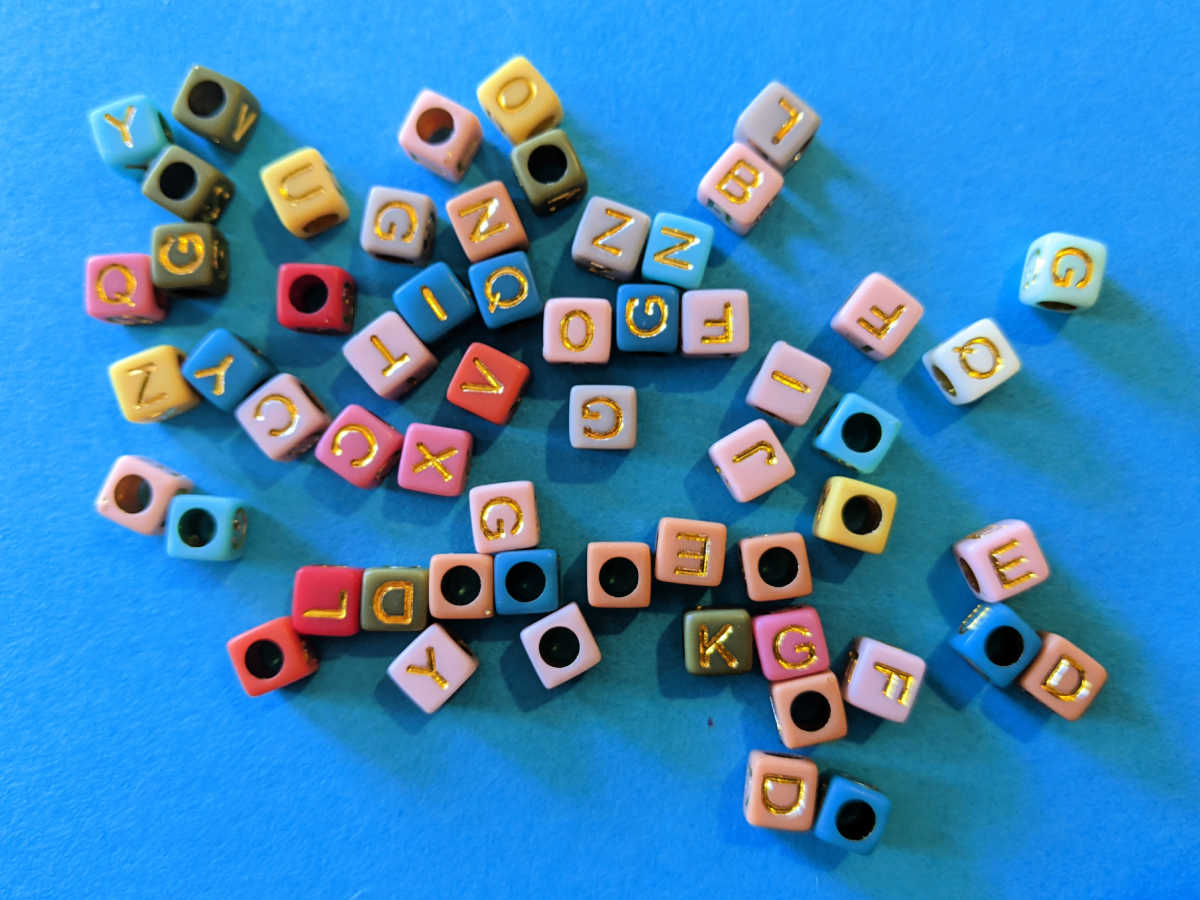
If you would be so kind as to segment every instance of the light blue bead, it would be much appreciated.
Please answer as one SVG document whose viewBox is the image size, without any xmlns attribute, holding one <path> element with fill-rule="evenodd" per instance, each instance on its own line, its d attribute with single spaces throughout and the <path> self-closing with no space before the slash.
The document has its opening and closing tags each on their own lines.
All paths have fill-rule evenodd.
<svg viewBox="0 0 1200 900">
<path fill-rule="evenodd" d="M 173 141 L 170 129 L 162 115 L 144 95 L 136 95 L 117 100 L 92 110 L 88 116 L 94 140 L 104 162 L 116 171 L 129 177 L 141 180 L 150 162 Z"/>
<path fill-rule="evenodd" d="M 866 784 L 838 775 L 833 775 L 826 781 L 820 802 L 820 806 L 812 831 L 814 836 L 840 848 L 862 854 L 870 853 L 880 841 L 890 810 L 890 802 L 884 794 Z"/>
<path fill-rule="evenodd" d="M 901 426 L 901 420 L 856 393 L 847 393 L 842 398 L 823 423 L 814 439 L 814 446 L 826 456 L 863 474 L 869 474 L 875 471 L 896 439 Z"/>
<path fill-rule="evenodd" d="M 1022 276 L 1019 299 L 1025 305 L 1069 313 L 1088 309 L 1097 302 L 1106 268 L 1107 247 L 1099 241 L 1074 235 L 1054 232 L 1042 236 L 1034 241 L 1028 250 Z"/>
<path fill-rule="evenodd" d="M 475 304 L 470 294 L 445 262 L 437 262 L 427 267 L 396 289 L 393 295 L 393 303 L 401 316 L 421 341 L 427 344 L 434 342 L 475 314 Z"/>
<path fill-rule="evenodd" d="M 541 314 L 544 304 L 536 288 L 527 254 L 522 251 L 515 251 L 473 264 L 469 269 L 469 279 L 476 303 L 486 326 L 495 329 Z"/>
<path fill-rule="evenodd" d="M 173 498 L 168 509 L 166 532 L 166 551 L 169 556 L 188 559 L 212 561 L 226 561 L 240 558 L 243 554 L 248 524 L 247 515 L 242 501 L 232 498 L 195 494 L 180 494 Z"/>
<path fill-rule="evenodd" d="M 704 275 L 713 241 L 714 231 L 711 225 L 679 215 L 659 212 L 653 219 L 642 265 L 642 279 L 666 283 L 687 289 L 699 288 Z"/>
<path fill-rule="evenodd" d="M 552 612 L 557 609 L 559 600 L 559 572 L 557 551 L 550 549 L 531 549 L 496 553 L 494 560 L 495 608 L 496 615 L 542 614 Z M 545 582 L 539 594 L 536 590 L 538 585 L 537 573 L 524 564 L 531 564 L 539 570 Z M 531 599 L 517 599 L 528 595 Z"/>
<path fill-rule="evenodd" d="M 680 330 L 680 292 L 673 287 L 659 284 L 623 284 L 618 287 L 615 316 L 617 348 L 625 352 L 675 353 L 678 349 Z"/>
<path fill-rule="evenodd" d="M 967 616 L 950 642 L 951 647 L 993 684 L 999 687 L 1007 687 L 1027 668 L 1041 649 L 1042 640 L 1034 629 L 1025 622 L 1009 607 L 1002 603 L 991 604 L 981 603 Z"/>
<path fill-rule="evenodd" d="M 224 411 L 230 412 L 256 388 L 275 374 L 276 370 L 272 363 L 235 335 L 222 327 L 208 333 L 193 349 L 186 359 L 182 371 L 185 378 L 202 396 Z M 206 371 L 211 374 L 197 375 Z"/>
</svg>

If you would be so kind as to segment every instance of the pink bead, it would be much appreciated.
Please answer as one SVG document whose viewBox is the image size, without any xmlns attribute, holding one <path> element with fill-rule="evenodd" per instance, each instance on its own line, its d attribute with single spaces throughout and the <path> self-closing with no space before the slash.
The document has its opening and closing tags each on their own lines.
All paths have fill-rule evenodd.
<svg viewBox="0 0 1200 900">
<path fill-rule="evenodd" d="M 770 689 L 772 708 L 781 740 L 788 749 L 797 749 L 839 739 L 847 734 L 848 728 L 844 705 L 836 676 L 830 670 L 812 675 L 772 683 Z"/>
<path fill-rule="evenodd" d="M 818 612 L 812 606 L 802 606 L 752 618 L 752 624 L 757 653 L 764 676 L 771 681 L 780 681 L 815 674 L 830 669 L 831 661 Z"/>
<path fill-rule="evenodd" d="M 1050 576 L 1050 570 L 1032 529 L 1026 522 L 1014 519 L 1006 519 L 985 527 L 954 544 L 953 551 L 969 587 L 978 599 L 991 603 L 1001 602 L 1040 584 Z"/>
<path fill-rule="evenodd" d="M 403 449 L 398 469 L 398 485 L 405 489 L 447 497 L 460 495 L 466 488 L 474 439 L 469 431 L 421 423 L 411 423 L 406 430 Z"/>
<path fill-rule="evenodd" d="M 809 420 L 830 377 L 831 369 L 826 363 L 782 341 L 776 341 L 769 350 L 746 396 L 747 404 L 792 425 L 802 426 Z"/>
<path fill-rule="evenodd" d="M 343 566 L 311 565 L 297 569 L 293 582 L 292 625 L 297 633 L 302 634 L 349 637 L 359 633 L 363 569 Z"/>
<path fill-rule="evenodd" d="M 609 300 L 592 298 L 554 298 L 546 302 L 543 314 L 543 357 L 549 363 L 604 364 L 609 362 L 613 337 L 613 309 Z"/>
<path fill-rule="evenodd" d="M 295 376 L 284 372 L 270 379 L 247 397 L 235 410 L 235 418 L 246 432 L 269 458 L 279 461 L 293 459 L 301 455 L 314 445 L 331 420 L 324 408 Z"/>
<path fill-rule="evenodd" d="M 750 753 L 748 762 L 743 807 L 746 821 L 753 826 L 788 831 L 801 832 L 811 830 L 818 802 L 819 774 L 817 765 L 808 758 L 777 755 L 755 750 Z"/>
<path fill-rule="evenodd" d="M 475 263 L 509 251 L 528 249 L 529 243 L 525 230 L 507 189 L 501 181 L 492 181 L 462 193 L 446 202 L 447 217 L 469 261 Z"/>
<path fill-rule="evenodd" d="M 475 549 L 481 553 L 491 553 L 536 547 L 539 541 L 539 524 L 533 483 L 529 481 L 514 481 L 478 486 L 469 491 L 469 503 Z"/>
<path fill-rule="evenodd" d="M 754 602 L 766 602 L 806 596 L 812 592 L 812 578 L 804 538 L 797 531 L 744 538 L 738 542 L 749 599 Z M 794 565 L 794 575 L 788 579 Z"/>
<path fill-rule="evenodd" d="M 438 554 L 431 557 L 429 571 L 429 615 L 439 619 L 478 619 L 491 618 L 494 614 L 494 558 L 488 554 Z M 470 570 L 476 578 L 470 579 L 469 573 L 459 570 Z M 478 581 L 478 588 L 474 589 L 474 581 Z"/>
<path fill-rule="evenodd" d="M 925 670 L 925 660 L 909 652 L 870 638 L 860 637 L 854 641 L 842 682 L 842 696 L 847 703 L 891 721 L 902 722 L 907 719 L 917 698 Z"/>
<path fill-rule="evenodd" d="M 697 192 L 697 201 L 707 206 L 737 234 L 744 235 L 750 231 L 774 201 L 782 189 L 783 177 L 770 163 L 745 144 L 735 142 L 723 153 L 700 181 Z"/>
<path fill-rule="evenodd" d="M 114 462 L 95 501 L 95 508 L 101 515 L 135 532 L 146 535 L 162 534 L 171 499 L 179 493 L 191 491 L 194 486 L 191 480 L 148 458 L 123 454 Z"/>
<path fill-rule="evenodd" d="M 152 282 L 151 258 L 144 254 L 111 254 L 88 257 L 85 264 L 84 309 L 88 315 L 106 322 L 129 325 L 150 324 L 164 320 L 166 314 L 166 300 Z"/>
<path fill-rule="evenodd" d="M 895 283 L 880 273 L 872 273 L 864 279 L 831 321 L 832 329 L 872 359 L 882 360 L 892 356 L 914 329 L 923 314 L 923 305 Z"/>
<path fill-rule="evenodd" d="M 570 603 L 526 627 L 520 633 L 521 641 L 538 677 L 548 690 L 576 677 L 600 662 L 602 655 L 577 603 Z"/>
<path fill-rule="evenodd" d="M 410 391 L 433 372 L 438 362 L 400 315 L 388 310 L 344 343 L 342 352 L 349 363 L 376 393 L 385 398 L 397 399 Z"/>
<path fill-rule="evenodd" d="M 734 499 L 739 502 L 748 502 L 775 488 L 795 475 L 795 468 L 780 442 L 764 419 L 756 419 L 714 443 L 709 449 L 709 457 Z"/>
<path fill-rule="evenodd" d="M 593 607 L 612 608 L 630 608 L 649 607 L 651 599 L 652 560 L 649 544 L 637 542 L 592 542 L 587 545 L 586 559 L 588 603 Z M 626 593 L 618 593 L 630 584 L 635 585 Z"/>
<path fill-rule="evenodd" d="M 387 675 L 425 712 L 431 714 L 438 710 L 466 681 L 478 669 L 478 660 L 462 646 L 439 624 L 433 624 L 423 631 L 387 668 Z"/>
<path fill-rule="evenodd" d="M 482 129 L 479 119 L 466 108 L 429 89 L 423 89 L 416 98 L 398 134 L 399 144 L 412 159 L 429 170 L 454 183 L 460 182 L 475 156 L 482 141 Z"/>
<path fill-rule="evenodd" d="M 399 432 L 361 406 L 352 404 L 344 409 L 326 430 L 317 444 L 315 455 L 318 460 L 350 483 L 362 488 L 370 488 L 378 485 L 391 470 L 401 452 L 403 438 Z"/>
<path fill-rule="evenodd" d="M 730 356 L 743 354 L 749 347 L 750 335 L 748 294 L 744 291 L 731 289 L 685 291 L 681 299 L 681 353 L 686 356 Z"/>
<path fill-rule="evenodd" d="M 720 584 L 723 576 L 727 530 L 725 525 L 715 522 L 667 517 L 659 520 L 655 557 L 655 577 L 661 582 L 711 587 Z"/>
</svg>

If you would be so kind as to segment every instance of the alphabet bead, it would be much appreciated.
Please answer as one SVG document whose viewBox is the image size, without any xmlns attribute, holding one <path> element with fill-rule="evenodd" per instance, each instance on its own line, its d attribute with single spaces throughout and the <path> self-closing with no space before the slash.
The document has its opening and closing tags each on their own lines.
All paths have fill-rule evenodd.
<svg viewBox="0 0 1200 900">
<path fill-rule="evenodd" d="M 496 554 L 494 565 L 495 611 L 497 615 L 519 615 L 552 612 L 558 608 L 560 590 L 557 552 L 551 549 L 529 549 L 503 552 Z"/>
<path fill-rule="evenodd" d="M 473 264 L 468 271 L 468 278 L 484 323 L 488 328 L 495 329 L 536 316 L 543 311 L 543 302 L 536 285 L 527 255 L 520 250 Z"/>
<path fill-rule="evenodd" d="M 1042 646 L 1033 661 L 1020 677 L 1020 686 L 1035 699 L 1063 718 L 1072 721 L 1078 719 L 1092 704 L 1108 680 L 1106 669 L 1092 657 L 1061 636 L 1050 632 L 1039 631 L 1038 635 L 1042 640 Z"/>
<path fill-rule="evenodd" d="M 275 367 L 253 347 L 225 329 L 219 328 L 208 333 L 189 353 L 183 365 L 182 373 L 194 389 L 204 398 L 226 412 L 231 412 L 253 390 L 275 374 Z"/>
<path fill-rule="evenodd" d="M 167 316 L 166 299 L 153 283 L 151 259 L 144 254 L 108 254 L 88 257 L 85 263 L 84 292 L 84 310 L 88 315 L 105 322 L 126 325 L 146 325 L 161 321 Z"/>
<path fill-rule="evenodd" d="M 503 425 L 509 421 L 530 379 L 530 369 L 519 361 L 485 344 L 473 343 L 468 347 L 447 388 L 447 401 L 494 424 Z"/>
<path fill-rule="evenodd" d="M 829 669 L 831 661 L 819 615 L 812 606 L 800 606 L 753 618 L 753 632 L 760 668 L 769 681 L 779 681 L 816 674 Z"/>
<path fill-rule="evenodd" d="M 315 456 L 320 462 L 347 481 L 360 488 L 376 487 L 392 470 L 400 456 L 403 440 L 402 434 L 361 406 L 352 404 L 343 409 L 323 433 L 315 448 Z"/>
<path fill-rule="evenodd" d="M 820 425 L 813 442 L 815 448 L 828 458 L 864 474 L 870 474 L 877 469 L 898 435 L 901 425 L 900 420 L 877 405 L 854 393 L 845 394 Z"/>
<path fill-rule="evenodd" d="M 490 619 L 494 614 L 494 558 L 489 554 L 438 554 L 431 557 L 429 569 L 429 615 L 441 619 Z"/>
<path fill-rule="evenodd" d="M 360 233 L 360 243 L 364 251 L 378 257 L 413 264 L 425 264 L 430 256 L 436 231 L 436 211 L 432 198 L 416 192 L 374 185 L 369 191 L 365 205 Z"/>
<path fill-rule="evenodd" d="M 637 390 L 631 386 L 607 385 L 576 385 L 571 389 L 569 401 L 569 433 L 571 446 L 577 449 L 606 450 L 629 450 L 637 444 Z"/>
<path fill-rule="evenodd" d="M 363 580 L 363 569 L 342 566 L 310 565 L 298 569 L 293 580 L 292 625 L 298 634 L 348 637 L 358 633 L 360 626 L 360 602 Z"/>
<path fill-rule="evenodd" d="M 1050 569 L 1031 527 L 1026 522 L 1015 519 L 1005 519 L 988 526 L 955 543 L 952 550 L 969 587 L 978 599 L 991 603 L 1001 602 L 1040 584 L 1050 576 Z"/>
<path fill-rule="evenodd" d="M 818 538 L 868 553 L 879 554 L 884 551 L 894 518 L 897 500 L 893 492 L 881 487 L 841 476 L 834 476 L 826 482 L 814 517 L 813 534 Z"/>
<path fill-rule="evenodd" d="M 555 298 L 547 301 L 543 311 L 543 358 L 549 363 L 605 364 L 610 360 L 613 332 L 613 318 L 612 305 L 603 298 Z"/>
<path fill-rule="evenodd" d="M 436 369 L 437 360 L 417 337 L 404 319 L 395 312 L 386 311 L 343 344 L 342 353 L 351 366 L 377 395 L 395 400 L 410 392 Z"/>
<path fill-rule="evenodd" d="M 469 491 L 469 503 L 475 549 L 482 554 L 537 547 L 540 533 L 534 487 L 532 481 L 512 481 L 478 486 Z M 501 578 L 497 572 L 497 582 Z"/>
<path fill-rule="evenodd" d="M 617 290 L 616 342 L 619 349 L 625 352 L 675 353 L 679 347 L 680 295 L 677 289 L 666 285 L 623 284 Z"/>
<path fill-rule="evenodd" d="M 719 585 L 723 577 L 727 531 L 726 526 L 717 522 L 667 517 L 659 520 L 655 556 L 655 578 L 661 582 L 709 587 Z"/>
<path fill-rule="evenodd" d="M 173 117 L 187 128 L 227 151 L 239 152 L 243 149 L 260 117 L 261 109 L 257 100 L 243 85 L 215 71 L 196 65 L 190 69 L 177 95 L 172 110 Z"/>
<path fill-rule="evenodd" d="M 545 688 L 550 689 L 577 677 L 600 662 L 601 653 L 593 635 L 578 605 L 571 603 L 526 627 L 520 633 L 521 641 L 538 676 Z"/>
<path fill-rule="evenodd" d="M 529 245 L 528 237 L 507 189 L 501 181 L 491 181 L 449 199 L 445 204 L 448 219 L 468 260 L 475 263 L 503 253 L 527 249 Z"/>
<path fill-rule="evenodd" d="M 811 829 L 817 805 L 819 782 L 817 765 L 808 758 L 769 754 L 755 750 L 750 753 L 747 768 L 743 808 L 746 821 L 753 826 L 787 831 L 802 832 Z"/>
<path fill-rule="evenodd" d="M 187 221 L 214 223 L 220 218 L 235 192 L 234 184 L 227 176 L 198 156 L 174 144 L 170 144 L 150 162 L 141 185 L 142 194 L 178 217 Z"/>
<path fill-rule="evenodd" d="M 744 143 L 735 142 L 721 155 L 700 182 L 697 191 L 697 199 L 738 235 L 745 235 L 755 226 L 777 197 L 783 186 L 783 178 L 771 164 Z"/>
<path fill-rule="evenodd" d="M 397 311 L 421 341 L 427 344 L 438 340 L 454 328 L 472 317 L 476 311 L 475 301 L 445 262 L 437 262 L 427 267 L 397 288 L 393 295 L 393 302 Z"/>
<path fill-rule="evenodd" d="M 1028 306 L 1068 313 L 1090 309 L 1097 301 L 1101 288 L 1107 260 L 1107 247 L 1099 241 L 1068 234 L 1053 232 L 1037 238 L 1027 252 L 1019 295 L 1020 302 Z"/>
<path fill-rule="evenodd" d="M 635 277 L 649 233 L 651 219 L 643 211 L 603 197 L 593 196 L 588 202 L 574 236 L 571 253 L 576 264 L 590 272 L 613 280 L 624 281 Z"/>
<path fill-rule="evenodd" d="M 95 508 L 99 514 L 132 531 L 146 535 L 160 534 L 164 528 L 171 500 L 178 494 L 189 492 L 195 487 L 190 479 L 146 457 L 124 455 L 117 458 L 107 475 L 95 502 Z"/>
<path fill-rule="evenodd" d="M 426 569 L 417 567 L 381 567 L 367 569 L 362 573 L 361 608 L 361 627 L 363 631 L 422 631 L 428 621 L 429 573 Z"/>
<path fill-rule="evenodd" d="M 320 664 L 293 628 L 290 617 L 285 616 L 270 621 L 234 637 L 226 645 L 235 673 L 248 696 L 259 696 L 302 679 L 316 672 Z"/>
<path fill-rule="evenodd" d="M 651 574 L 652 568 L 650 548 L 648 544 L 637 542 L 593 542 L 588 544 L 586 553 L 587 599 L 590 606 L 604 608 L 630 608 L 649 607 L 651 598 Z"/>
<path fill-rule="evenodd" d="M 878 361 L 891 357 L 914 330 L 923 315 L 923 306 L 919 301 L 881 273 L 868 274 L 833 318 L 831 324 L 833 330 L 870 358 Z"/>
<path fill-rule="evenodd" d="M 845 702 L 885 719 L 897 722 L 906 721 L 917 699 L 925 671 L 925 660 L 911 653 L 871 638 L 859 637 L 853 643 L 842 683 L 842 694 Z"/>
<path fill-rule="evenodd" d="M 511 143 L 518 144 L 560 123 L 563 116 L 563 110 L 558 97 L 550 85 L 537 69 L 523 56 L 514 56 L 480 83 L 477 89 L 477 98 L 486 115 Z"/>
<path fill-rule="evenodd" d="M 999 687 L 1008 687 L 1018 675 L 1028 668 L 1041 648 L 1042 642 L 1036 631 L 1006 605 L 979 604 L 966 617 L 950 641 L 950 645 L 973 667 L 993 684 Z"/>
<path fill-rule="evenodd" d="M 839 848 L 862 854 L 869 854 L 879 843 L 890 812 L 890 802 L 886 796 L 872 786 L 835 774 L 824 784 L 820 799 L 819 811 L 812 832 L 814 836 Z"/>
<path fill-rule="evenodd" d="M 743 609 L 730 609 L 703 608 L 686 612 L 683 618 L 683 640 L 685 668 L 691 675 L 716 675 L 747 674 L 752 670 L 754 653 L 750 615 Z"/>
<path fill-rule="evenodd" d="M 587 192 L 587 176 L 565 131 L 558 128 L 546 131 L 516 145 L 510 153 L 510 159 L 518 182 L 535 213 L 540 216 L 550 215 L 580 199 Z"/>
<path fill-rule="evenodd" d="M 734 131 L 734 140 L 751 145 L 781 172 L 786 172 L 801 156 L 814 137 L 820 125 L 820 116 L 791 90 L 778 81 L 772 81 L 762 90 L 737 119 Z"/>
<path fill-rule="evenodd" d="M 739 502 L 748 502 L 775 488 L 795 475 L 795 468 L 779 440 L 764 419 L 757 419 L 738 429 L 711 445 L 708 455 L 717 472 L 735 500 Z"/>
<path fill-rule="evenodd" d="M 714 233 L 712 226 L 680 215 L 660 212 L 653 218 L 642 264 L 641 276 L 644 280 L 662 282 L 686 289 L 698 288 L 704 276 L 713 241 Z"/>
<path fill-rule="evenodd" d="M 208 223 L 178 223 L 158 226 L 153 229 L 151 239 L 151 276 L 155 286 L 162 290 L 185 296 L 211 296 L 222 295 L 227 291 L 229 277 L 228 244 L 221 232 Z"/>
<path fill-rule="evenodd" d="M 973 402 L 993 390 L 1019 372 L 1021 367 L 1020 360 L 996 323 L 986 317 L 963 329 L 922 356 L 922 363 L 947 400 L 954 405 L 962 405 Z"/>
<path fill-rule="evenodd" d="M 173 346 L 163 344 L 145 349 L 115 362 L 109 366 L 108 372 L 115 396 L 125 418 L 131 422 L 147 423 L 169 419 L 196 406 L 201 400 L 183 376 L 181 366 L 184 358 L 182 352 Z"/>
<path fill-rule="evenodd" d="M 315 148 L 305 147 L 288 154 L 260 168 L 260 180 L 282 225 L 294 236 L 308 239 L 348 220 L 349 208 L 338 184 L 322 155 Z"/>
<path fill-rule="evenodd" d="M 846 735 L 848 729 L 843 701 L 836 676 L 830 670 L 802 677 L 773 682 L 770 687 L 771 704 L 778 731 L 784 746 L 790 749 L 797 749 L 840 739 Z"/>
<path fill-rule="evenodd" d="M 445 497 L 458 496 L 465 490 L 469 472 L 474 439 L 469 431 L 421 423 L 412 423 L 406 428 L 398 472 L 398 484 L 402 488 Z"/>
<path fill-rule="evenodd" d="M 278 462 L 298 458 L 315 444 L 331 421 L 324 407 L 295 376 L 287 373 L 280 373 L 263 384 L 236 407 L 234 414 L 242 428 L 268 457 Z"/>
<path fill-rule="evenodd" d="M 353 329 L 357 294 L 356 283 L 347 271 L 337 266 L 307 263 L 287 263 L 279 267 L 276 285 L 276 315 L 280 324 L 289 329 L 322 334 L 347 334 Z"/>
<path fill-rule="evenodd" d="M 823 361 L 780 340 L 773 343 L 747 393 L 746 400 L 748 405 L 792 425 L 799 426 L 806 424 L 811 416 L 830 377 L 831 367 Z"/>
<path fill-rule="evenodd" d="M 431 714 L 438 710 L 478 669 L 478 660 L 466 647 L 458 642 L 440 624 L 432 624 L 407 646 L 387 668 L 387 674 L 397 686 L 425 712 Z"/>
<path fill-rule="evenodd" d="M 398 134 L 399 144 L 413 160 L 435 174 L 454 183 L 460 182 L 474 159 L 482 141 L 482 129 L 479 119 L 464 107 L 429 89 L 422 89 L 418 95 L 408 113 Z"/>
<path fill-rule="evenodd" d="M 145 95 L 134 95 L 116 100 L 92 110 L 88 115 L 93 138 L 102 159 L 115 172 L 141 180 L 151 161 L 170 144 L 173 138 L 166 120 Z"/>
<path fill-rule="evenodd" d="M 792 532 L 757 536 L 739 540 L 739 550 L 749 599 L 754 602 L 766 602 L 806 596 L 812 592 L 812 578 L 804 538 L 800 533 Z"/>
<path fill-rule="evenodd" d="M 749 348 L 750 336 L 748 295 L 744 290 L 694 290 L 685 292 L 682 297 L 681 328 L 681 349 L 684 356 L 735 356 L 744 353 Z"/>
<path fill-rule="evenodd" d="M 232 561 L 243 555 L 248 528 L 248 517 L 242 501 L 237 499 L 180 492 L 170 500 L 167 516 L 165 549 L 168 556 L 187 559 L 211 561 Z"/>
</svg>

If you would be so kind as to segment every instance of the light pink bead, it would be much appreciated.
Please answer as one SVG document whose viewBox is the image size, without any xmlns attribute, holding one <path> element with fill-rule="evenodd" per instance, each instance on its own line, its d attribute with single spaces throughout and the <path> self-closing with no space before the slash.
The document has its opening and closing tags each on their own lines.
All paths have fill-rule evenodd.
<svg viewBox="0 0 1200 900">
<path fill-rule="evenodd" d="M 864 279 L 831 321 L 832 329 L 872 359 L 882 360 L 892 356 L 914 329 L 923 314 L 923 305 L 895 283 L 880 273 L 872 273 Z"/>
<path fill-rule="evenodd" d="M 398 313 L 389 311 L 382 314 L 345 343 L 342 352 L 349 363 L 376 393 L 385 398 L 397 399 L 410 391 L 433 372 L 437 365 L 437 360 Z"/>
<path fill-rule="evenodd" d="M 460 182 L 475 156 L 482 141 L 482 129 L 478 117 L 464 107 L 429 89 L 423 89 L 416 98 L 398 134 L 399 143 L 412 159 L 431 171 L 454 183 Z M 444 134 L 448 129 L 450 134 L 439 142 L 432 142 L 431 138 Z"/>
<path fill-rule="evenodd" d="M 765 602 L 806 596 L 812 592 L 812 577 L 804 538 L 799 532 L 791 532 L 756 536 L 739 540 L 739 548 L 749 599 L 754 602 Z M 760 571 L 760 563 L 764 554 L 777 548 L 790 552 L 796 563 L 796 576 L 783 584 L 769 584 Z"/>
<path fill-rule="evenodd" d="M 602 655 L 577 603 L 571 603 L 526 627 L 520 633 L 521 641 L 540 680 L 548 690 L 576 677 L 600 662 Z M 565 629 L 573 634 L 579 648 L 572 655 L 569 637 L 556 629 Z"/>
<path fill-rule="evenodd" d="M 554 298 L 546 302 L 543 314 L 543 358 L 551 363 L 606 364 L 610 358 L 613 335 L 613 309 L 609 300 L 592 298 Z"/>
<path fill-rule="evenodd" d="M 755 750 L 750 753 L 748 761 L 743 808 L 746 821 L 753 826 L 788 831 L 803 832 L 811 829 L 818 803 L 819 774 L 817 765 L 809 758 L 777 755 Z"/>
<path fill-rule="evenodd" d="M 708 452 L 709 457 L 734 499 L 739 502 L 748 502 L 775 488 L 795 475 L 795 468 L 775 434 L 765 420 L 757 419 L 740 428 L 711 445 Z"/>
<path fill-rule="evenodd" d="M 107 322 L 130 325 L 150 324 L 164 320 L 166 314 L 165 298 L 153 283 L 150 257 L 144 254 L 113 254 L 88 257 L 85 264 L 84 307 L 88 315 Z"/>
<path fill-rule="evenodd" d="M 1024 520 L 1006 519 L 985 527 L 954 544 L 953 551 L 970 589 L 981 600 L 991 603 L 1004 601 L 1044 582 L 1050 576 L 1050 569 L 1031 527 Z"/>
<path fill-rule="evenodd" d="M 361 406 L 352 404 L 344 409 L 326 430 L 317 444 L 315 455 L 318 460 L 350 483 L 362 488 L 370 488 L 379 484 L 395 464 L 403 443 L 403 438 L 399 432 Z"/>
<path fill-rule="evenodd" d="M 95 508 L 101 515 L 133 531 L 146 535 L 162 533 L 171 499 L 179 493 L 191 491 L 194 486 L 191 480 L 148 458 L 123 454 L 114 462 L 95 501 Z"/>
<path fill-rule="evenodd" d="M 730 356 L 743 354 L 749 347 L 750 337 L 749 302 L 746 291 L 731 289 L 685 291 L 681 299 L 681 353 L 686 356 Z"/>
<path fill-rule="evenodd" d="M 735 142 L 724 152 L 700 181 L 697 192 L 697 201 L 707 206 L 736 233 L 744 235 L 750 231 L 777 197 L 783 185 L 782 175 L 766 160 L 745 144 Z"/>
<path fill-rule="evenodd" d="M 405 489 L 447 497 L 460 495 L 466 488 L 474 439 L 469 431 L 421 423 L 411 423 L 406 430 L 403 449 L 398 469 L 398 485 Z"/>
<path fill-rule="evenodd" d="M 776 341 L 769 350 L 746 396 L 747 404 L 794 426 L 804 425 L 811 416 L 831 375 L 831 367 L 821 360 L 782 341 Z"/>
<path fill-rule="evenodd" d="M 659 520 L 654 558 L 656 579 L 662 582 L 710 587 L 720 584 L 723 576 L 727 535 L 727 528 L 723 523 L 668 517 Z"/>
<path fill-rule="evenodd" d="M 481 553 L 491 553 L 536 547 L 539 541 L 539 524 L 533 483 L 529 481 L 514 481 L 477 486 L 469 491 L 469 503 L 475 549 Z"/>
<path fill-rule="evenodd" d="M 403 691 L 424 711 L 431 714 L 441 707 L 465 682 L 478 668 L 478 659 L 462 646 L 439 624 L 433 624 L 422 632 L 387 668 L 387 674 L 399 688 Z"/>
<path fill-rule="evenodd" d="M 830 669 L 831 661 L 818 612 L 812 606 L 803 606 L 754 617 L 752 623 L 757 653 L 764 676 L 772 682 L 815 674 Z"/>
<path fill-rule="evenodd" d="M 267 456 L 277 461 L 293 459 L 301 455 L 314 445 L 331 420 L 325 409 L 296 377 L 287 373 L 281 373 L 270 379 L 250 395 L 235 409 L 235 417 L 241 426 Z"/>
<path fill-rule="evenodd" d="M 854 641 L 842 682 L 842 696 L 847 703 L 891 721 L 902 722 L 907 719 L 917 698 L 925 670 L 925 660 L 911 653 L 871 638 L 861 637 Z"/>
<path fill-rule="evenodd" d="M 587 586 L 587 596 L 589 604 L 594 607 L 611 608 L 634 608 L 649 607 L 651 599 L 652 562 L 649 545 L 641 542 L 593 542 L 588 544 L 586 554 Z M 606 586 L 611 583 L 604 570 L 605 565 L 611 563 L 620 564 L 626 571 L 631 563 L 637 574 L 637 582 L 631 591 L 621 596 L 613 595 Z M 613 578 L 611 584 L 623 584 L 623 579 Z M 626 574 L 622 570 L 618 575 Z"/>
</svg>

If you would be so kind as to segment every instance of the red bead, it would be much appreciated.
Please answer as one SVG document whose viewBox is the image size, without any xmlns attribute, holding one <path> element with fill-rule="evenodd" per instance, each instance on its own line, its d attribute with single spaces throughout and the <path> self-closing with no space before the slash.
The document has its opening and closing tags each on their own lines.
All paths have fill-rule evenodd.
<svg viewBox="0 0 1200 900">
<path fill-rule="evenodd" d="M 349 273 L 337 266 L 302 263 L 289 263 L 280 266 L 277 279 L 276 312 L 278 320 L 283 326 L 293 330 L 323 333 L 349 333 L 353 327 L 356 303 L 356 285 Z"/>
<path fill-rule="evenodd" d="M 360 603 L 363 575 L 363 569 L 340 566 L 316 566 L 303 566 L 296 573 L 294 581 L 291 624 L 297 633 L 332 636 L 351 636 L 359 632 L 360 624 Z"/>
<path fill-rule="evenodd" d="M 502 425 L 509 421 L 530 378 L 530 369 L 519 361 L 483 343 L 473 343 L 467 349 L 452 377 L 447 390 L 447 401 L 494 423 Z"/>
<path fill-rule="evenodd" d="M 288 617 L 280 617 L 243 633 L 228 641 L 227 648 L 235 671 L 246 693 L 251 696 L 258 696 L 297 681 L 314 673 L 319 667 L 319 661 L 310 654 L 306 645 L 297 633 Z"/>
</svg>

